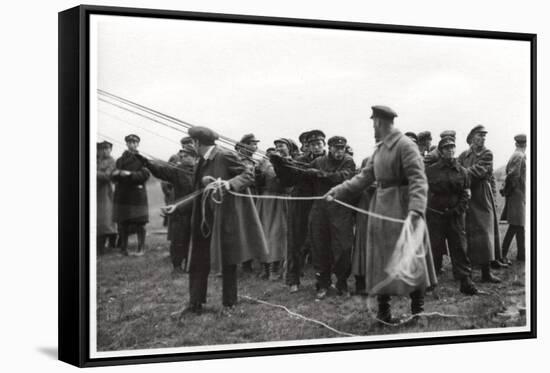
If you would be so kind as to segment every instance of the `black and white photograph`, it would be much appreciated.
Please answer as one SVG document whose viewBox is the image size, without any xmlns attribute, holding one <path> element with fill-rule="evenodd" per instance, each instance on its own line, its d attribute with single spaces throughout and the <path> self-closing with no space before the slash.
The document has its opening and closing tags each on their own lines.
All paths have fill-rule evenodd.
<svg viewBox="0 0 550 373">
<path fill-rule="evenodd" d="M 527 41 L 468 37 L 129 16 L 90 15 L 90 331 L 90 356 L 97 358 L 242 349 L 530 332 L 531 210 L 531 43 Z"/>
</svg>

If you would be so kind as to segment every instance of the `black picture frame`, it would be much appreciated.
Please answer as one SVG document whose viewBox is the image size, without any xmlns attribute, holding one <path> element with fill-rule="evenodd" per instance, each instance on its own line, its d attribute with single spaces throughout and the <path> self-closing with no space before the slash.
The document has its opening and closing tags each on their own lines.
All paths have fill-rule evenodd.
<svg viewBox="0 0 550 373">
<path fill-rule="evenodd" d="M 59 360 L 81 367 L 227 358 L 379 348 L 537 338 L 537 275 L 536 271 L 537 249 L 536 235 L 537 223 L 537 176 L 536 172 L 537 154 L 536 142 L 537 134 L 536 104 L 537 100 L 537 34 L 377 24 L 306 19 L 298 19 L 146 9 L 81 5 L 59 13 L 59 222 Z M 352 343 L 329 343 L 321 345 L 313 345 L 243 349 L 237 350 L 103 358 L 90 358 L 89 353 L 89 237 L 89 170 L 90 110 L 88 102 L 90 81 L 89 76 L 90 63 L 89 59 L 90 35 L 89 23 L 91 15 L 116 15 L 120 16 L 269 25 L 411 34 L 523 41 L 530 42 L 531 60 L 530 92 L 531 140 L 529 156 L 531 173 L 531 238 L 530 305 L 531 331 L 525 332 L 490 334 Z"/>
</svg>

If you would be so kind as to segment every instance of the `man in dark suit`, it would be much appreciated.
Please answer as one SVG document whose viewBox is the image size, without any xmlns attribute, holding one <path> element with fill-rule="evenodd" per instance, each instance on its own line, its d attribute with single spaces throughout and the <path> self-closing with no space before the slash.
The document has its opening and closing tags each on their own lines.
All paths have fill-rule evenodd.
<svg viewBox="0 0 550 373">
<path fill-rule="evenodd" d="M 202 304 L 206 302 L 208 275 L 211 270 L 222 273 L 222 302 L 224 307 L 233 307 L 237 302 L 237 265 L 253 258 L 267 255 L 267 246 L 260 221 L 251 196 L 247 197 L 234 196 L 229 191 L 249 194 L 248 188 L 254 181 L 253 172 L 244 165 L 235 152 L 219 147 L 215 143 L 219 136 L 212 130 L 205 127 L 193 127 L 187 132 L 194 142 L 199 158 L 194 178 L 194 190 L 209 187 L 193 201 L 191 224 L 191 251 L 189 257 L 189 274 L 190 300 L 182 315 L 189 312 L 199 314 L 202 310 Z M 213 180 L 217 180 L 218 189 L 211 189 Z"/>
</svg>

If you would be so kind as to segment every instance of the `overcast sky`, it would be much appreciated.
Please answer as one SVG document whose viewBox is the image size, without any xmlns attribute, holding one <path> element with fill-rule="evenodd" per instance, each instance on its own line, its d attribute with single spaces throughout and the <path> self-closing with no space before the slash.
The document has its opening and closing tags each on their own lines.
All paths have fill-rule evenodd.
<svg viewBox="0 0 550 373">
<path fill-rule="evenodd" d="M 252 132 L 260 139 L 259 147 L 266 150 L 278 136 L 296 138 L 301 132 L 315 128 L 323 130 L 327 136 L 344 135 L 354 149 L 356 162 L 371 154 L 374 145 L 370 106 L 380 104 L 391 106 L 397 113 L 396 126 L 404 132 L 430 130 L 436 143 L 442 130 L 451 129 L 457 130 L 457 155 L 466 148 L 465 136 L 474 125 L 482 123 L 489 131 L 486 144 L 495 153 L 495 167 L 504 165 L 514 149 L 513 136 L 518 133 L 529 133 L 530 116 L 529 99 L 529 42 L 523 42 L 335 30 L 330 30 L 106 16 L 92 16 L 97 25 L 97 50 L 97 87 L 197 125 L 209 126 L 224 135 L 237 140 L 245 133 Z M 177 151 L 179 140 L 184 134 L 126 112 L 109 104 L 98 102 L 98 125 L 99 141 L 106 136 L 122 142 L 127 133 L 137 133 L 142 139 L 140 150 L 164 160 Z M 112 155 L 119 156 L 123 148 L 116 143 Z"/>
</svg>

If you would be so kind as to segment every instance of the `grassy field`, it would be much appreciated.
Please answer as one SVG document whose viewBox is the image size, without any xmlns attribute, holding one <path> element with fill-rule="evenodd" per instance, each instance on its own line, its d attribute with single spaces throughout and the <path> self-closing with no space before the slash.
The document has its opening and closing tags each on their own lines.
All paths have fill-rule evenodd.
<svg viewBox="0 0 550 373">
<path fill-rule="evenodd" d="M 180 323 L 170 315 L 181 309 L 188 300 L 188 277 L 172 278 L 167 241 L 158 226 L 160 220 L 155 216 L 148 237 L 148 251 L 144 257 L 123 257 L 111 252 L 98 258 L 97 285 L 98 351 L 239 343 L 341 337 L 337 333 L 311 322 L 292 316 L 283 310 L 242 297 L 238 305 L 227 313 L 221 305 L 221 279 L 212 274 L 209 279 L 208 300 L 204 314 L 188 316 Z M 241 274 L 239 280 L 239 296 L 246 296 L 284 306 L 306 317 L 321 321 L 340 331 L 357 335 L 365 335 L 487 328 L 502 328 L 525 325 L 525 316 L 519 314 L 518 308 L 525 307 L 524 264 L 516 262 L 509 268 L 494 272 L 504 280 L 501 284 L 478 284 L 479 288 L 489 294 L 467 297 L 458 292 L 458 284 L 452 279 L 451 266 L 447 260 L 438 288 L 426 296 L 425 312 L 440 312 L 463 317 L 447 318 L 438 316 L 426 317 L 419 322 L 393 326 L 380 325 L 373 319 L 377 304 L 374 298 L 344 297 L 332 294 L 320 303 L 315 301 L 313 268 L 307 266 L 301 289 L 297 294 L 289 294 L 283 280 L 273 282 L 259 279 L 254 275 Z M 394 316 L 403 317 L 409 314 L 409 301 L 405 298 L 393 297 L 392 308 Z M 480 274 L 476 269 L 473 280 L 478 282 Z M 500 229 L 502 237 L 507 226 L 501 224 Z M 515 257 L 515 242 L 511 249 L 511 257 Z M 350 278 L 350 289 L 354 286 Z"/>
</svg>

